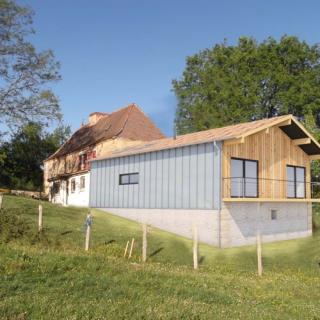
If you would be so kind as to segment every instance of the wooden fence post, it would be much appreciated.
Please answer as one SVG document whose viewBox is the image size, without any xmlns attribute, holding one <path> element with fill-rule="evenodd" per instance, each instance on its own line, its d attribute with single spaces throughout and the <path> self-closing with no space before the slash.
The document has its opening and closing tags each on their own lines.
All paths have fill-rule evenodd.
<svg viewBox="0 0 320 320">
<path fill-rule="evenodd" d="M 125 248 L 124 257 L 126 257 L 127 252 L 129 244 L 129 242 L 128 240 Z"/>
<path fill-rule="evenodd" d="M 142 227 L 143 231 L 143 235 L 142 252 L 142 261 L 145 262 L 146 262 L 147 258 L 147 225 L 144 223 Z"/>
<path fill-rule="evenodd" d="M 193 259 L 194 269 L 198 269 L 198 233 L 197 226 L 193 225 Z"/>
<path fill-rule="evenodd" d="M 262 255 L 261 240 L 261 235 L 260 231 L 257 231 L 257 257 L 258 271 L 258 275 L 261 276 L 263 271 L 262 259 Z"/>
<path fill-rule="evenodd" d="M 86 230 L 85 247 L 85 251 L 88 251 L 89 249 L 90 244 L 91 228 L 92 222 L 91 209 L 87 215 L 86 222 Z"/>
<path fill-rule="evenodd" d="M 132 238 L 130 250 L 128 258 L 130 259 L 132 255 L 133 248 L 134 244 L 134 238 Z"/>
<path fill-rule="evenodd" d="M 3 194 L 0 194 L 0 211 L 2 208 L 3 198 Z"/>
<path fill-rule="evenodd" d="M 89 250 L 90 240 L 91 230 L 91 226 L 88 224 L 86 228 L 86 232 L 85 245 L 85 251 L 88 251 Z"/>
<path fill-rule="evenodd" d="M 41 204 L 39 204 L 38 211 L 39 212 L 38 219 L 38 231 L 41 232 L 43 228 L 43 208 Z"/>
</svg>

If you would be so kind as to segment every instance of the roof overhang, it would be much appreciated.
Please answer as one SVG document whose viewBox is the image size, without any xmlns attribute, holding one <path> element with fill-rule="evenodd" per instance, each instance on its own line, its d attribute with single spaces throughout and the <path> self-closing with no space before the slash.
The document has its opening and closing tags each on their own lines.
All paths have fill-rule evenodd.
<svg viewBox="0 0 320 320">
<path fill-rule="evenodd" d="M 236 141 L 243 142 L 246 137 L 264 130 L 267 132 L 270 127 L 277 126 L 298 146 L 309 156 L 314 159 L 320 159 L 320 145 L 317 141 L 306 129 L 302 124 L 291 115 L 289 115 L 285 118 L 282 118 L 277 122 L 265 125 L 255 129 L 237 137 L 228 143 L 231 144 L 232 142 L 236 143 Z"/>
</svg>

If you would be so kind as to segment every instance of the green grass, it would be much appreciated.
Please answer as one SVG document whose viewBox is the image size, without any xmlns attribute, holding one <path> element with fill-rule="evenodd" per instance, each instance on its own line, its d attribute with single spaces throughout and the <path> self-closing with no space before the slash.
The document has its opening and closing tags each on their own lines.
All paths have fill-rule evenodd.
<svg viewBox="0 0 320 320">
<path fill-rule="evenodd" d="M 95 210 L 92 232 L 92 247 L 88 253 L 84 252 L 84 222 L 87 209 L 65 208 L 43 202 L 45 232 L 40 236 L 36 233 L 38 201 L 8 196 L 4 200 L 5 214 L 18 217 L 7 222 L 3 217 L 0 235 L 0 319 L 204 319 L 320 319 L 320 234 L 316 230 L 313 237 L 263 245 L 264 274 L 260 279 L 256 274 L 256 255 L 254 246 L 221 250 L 207 245 L 200 245 L 201 266 L 196 272 L 192 268 L 192 244 L 190 240 L 152 228 L 148 235 L 148 261 L 145 265 L 140 262 L 141 226 L 137 223 Z M 122 258 L 126 242 L 134 236 L 137 243 L 132 260 Z M 320 225 L 320 217 L 315 209 L 314 226 Z"/>
</svg>

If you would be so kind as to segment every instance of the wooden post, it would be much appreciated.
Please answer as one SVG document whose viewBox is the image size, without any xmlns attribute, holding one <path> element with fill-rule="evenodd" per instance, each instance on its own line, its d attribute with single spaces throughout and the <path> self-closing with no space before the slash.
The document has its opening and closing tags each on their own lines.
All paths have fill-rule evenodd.
<svg viewBox="0 0 320 320">
<path fill-rule="evenodd" d="M 198 269 L 198 235 L 197 228 L 194 224 L 193 229 L 193 259 L 194 269 Z"/>
<path fill-rule="evenodd" d="M 143 235 L 142 252 L 142 261 L 145 262 L 146 262 L 147 258 L 147 225 L 144 223 L 142 227 L 143 227 Z"/>
<path fill-rule="evenodd" d="M 130 250 L 128 259 L 129 258 L 130 259 L 132 255 L 133 248 L 134 244 L 134 238 L 132 238 Z"/>
<path fill-rule="evenodd" d="M 43 208 L 41 204 L 39 204 L 38 211 L 39 212 L 38 219 L 38 231 L 41 232 L 43 228 Z"/>
<path fill-rule="evenodd" d="M 128 240 L 125 248 L 124 257 L 126 257 L 127 252 L 129 244 L 129 242 Z"/>
<path fill-rule="evenodd" d="M 0 194 L 0 211 L 2 208 L 3 198 L 3 194 Z"/>
<path fill-rule="evenodd" d="M 88 224 L 86 228 L 86 232 L 85 245 L 85 251 L 88 251 L 89 249 L 90 242 L 91 226 Z"/>
<path fill-rule="evenodd" d="M 260 231 L 257 231 L 257 257 L 258 271 L 258 275 L 261 276 L 263 271 L 262 259 L 262 255 L 261 240 L 261 235 Z"/>
<path fill-rule="evenodd" d="M 85 222 L 86 227 L 86 231 L 85 246 L 85 251 L 87 251 L 89 250 L 90 242 L 91 231 L 92 219 L 91 210 L 89 210 L 89 211 L 86 218 L 86 224 Z"/>
</svg>

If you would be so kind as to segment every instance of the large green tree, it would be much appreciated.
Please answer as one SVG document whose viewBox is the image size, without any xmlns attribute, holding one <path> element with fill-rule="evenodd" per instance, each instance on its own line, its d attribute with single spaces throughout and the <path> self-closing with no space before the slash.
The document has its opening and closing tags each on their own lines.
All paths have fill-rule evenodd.
<svg viewBox="0 0 320 320">
<path fill-rule="evenodd" d="M 32 28 L 32 21 L 33 13 L 30 8 L 21 6 L 12 0 L 0 0 L 0 122 L 6 123 L 9 126 L 21 125 L 30 121 L 45 123 L 60 118 L 60 113 L 58 99 L 47 85 L 60 79 L 59 70 L 59 63 L 55 61 L 53 52 L 49 50 L 38 52 L 34 46 L 29 42 L 30 36 L 35 32 Z"/>
<path fill-rule="evenodd" d="M 178 106 L 176 114 L 176 123 L 177 131 L 181 134 L 253 120 L 291 113 L 299 118 L 319 139 L 320 113 L 320 45 L 310 45 L 294 36 L 284 36 L 278 41 L 271 37 L 260 43 L 251 38 L 245 37 L 240 38 L 237 45 L 229 45 L 225 42 L 187 58 L 186 67 L 181 78 L 173 81 L 173 88 L 178 100 Z"/>
<path fill-rule="evenodd" d="M 63 125 L 58 126 L 52 133 L 48 133 L 45 131 L 43 126 L 37 123 L 28 123 L 22 127 L 16 132 L 12 134 L 11 140 L 4 142 L 0 145 L 0 187 L 34 190 L 41 190 L 43 182 L 43 160 L 56 151 L 66 140 L 70 135 L 70 127 Z"/>
</svg>

